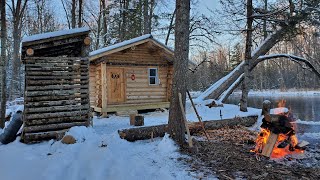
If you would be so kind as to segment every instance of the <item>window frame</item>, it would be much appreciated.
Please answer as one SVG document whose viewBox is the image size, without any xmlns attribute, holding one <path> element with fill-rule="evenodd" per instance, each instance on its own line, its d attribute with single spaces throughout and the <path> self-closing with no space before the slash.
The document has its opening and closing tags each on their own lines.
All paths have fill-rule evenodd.
<svg viewBox="0 0 320 180">
<path fill-rule="evenodd" d="M 159 79 L 158 72 L 158 68 L 148 68 L 148 80 L 149 86 L 159 85 Z M 155 76 L 151 76 L 150 73 L 151 70 L 155 70 L 156 71 L 155 74 L 156 72 Z M 150 78 L 151 80 L 151 78 L 155 78 L 155 84 L 151 84 Z"/>
</svg>

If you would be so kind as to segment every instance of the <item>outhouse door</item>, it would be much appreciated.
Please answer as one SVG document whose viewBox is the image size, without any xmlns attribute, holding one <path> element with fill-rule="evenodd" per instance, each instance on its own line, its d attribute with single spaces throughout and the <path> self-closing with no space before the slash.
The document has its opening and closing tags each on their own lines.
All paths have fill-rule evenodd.
<svg viewBox="0 0 320 180">
<path fill-rule="evenodd" d="M 125 101 L 125 95 L 124 70 L 123 68 L 107 68 L 107 94 L 108 104 L 116 104 L 121 103 Z"/>
</svg>

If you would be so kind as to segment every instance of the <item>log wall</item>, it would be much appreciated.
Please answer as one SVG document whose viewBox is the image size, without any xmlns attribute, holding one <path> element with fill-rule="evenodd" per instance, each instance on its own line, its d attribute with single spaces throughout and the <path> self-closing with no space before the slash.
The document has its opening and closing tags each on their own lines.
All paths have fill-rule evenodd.
<svg viewBox="0 0 320 180">
<path fill-rule="evenodd" d="M 99 63 L 92 63 L 90 66 L 90 80 L 95 80 L 95 87 L 90 86 L 90 96 L 95 97 L 95 101 L 91 101 L 91 106 L 102 108 L 102 87 L 109 87 L 104 85 L 101 71 L 102 65 L 100 64 L 105 63 L 108 72 L 108 68 L 121 68 L 124 72 L 125 94 L 125 101 L 121 104 L 135 104 L 150 103 L 167 102 L 170 100 L 172 84 L 173 68 L 172 62 L 168 61 L 168 57 L 163 56 L 163 51 L 160 49 L 154 49 L 154 47 L 150 47 L 150 44 L 146 43 L 141 45 L 108 55 L 95 60 L 93 60 Z M 149 85 L 148 68 L 158 68 L 158 75 L 160 82 L 158 85 Z M 130 79 L 132 75 L 136 76 L 134 80 Z M 171 56 L 169 60 L 173 60 Z M 104 97 L 104 101 L 108 101 Z"/>
<path fill-rule="evenodd" d="M 89 78 L 89 60 L 85 58 L 79 58 L 45 57 L 32 57 L 25 59 L 25 108 L 23 116 L 24 122 L 23 136 L 22 137 L 25 142 L 41 141 L 42 140 L 54 138 L 58 138 L 68 129 L 74 126 L 89 125 L 90 117 Z"/>
</svg>

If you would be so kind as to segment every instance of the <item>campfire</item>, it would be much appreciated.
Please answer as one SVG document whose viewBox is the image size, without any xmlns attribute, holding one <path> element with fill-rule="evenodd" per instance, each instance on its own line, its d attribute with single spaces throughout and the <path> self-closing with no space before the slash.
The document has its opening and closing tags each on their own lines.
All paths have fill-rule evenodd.
<svg viewBox="0 0 320 180">
<path fill-rule="evenodd" d="M 295 119 L 292 114 L 285 106 L 285 101 L 281 100 L 278 104 L 278 108 L 274 109 L 272 115 L 270 112 L 271 102 L 267 100 L 263 104 L 263 108 L 262 113 L 264 117 L 262 121 L 261 130 L 255 142 L 256 143 L 255 147 L 252 151 L 260 155 L 273 158 L 282 158 L 290 154 L 296 154 L 303 153 L 306 145 L 309 143 L 303 141 L 299 143 L 296 134 L 296 124 L 294 123 Z"/>
</svg>

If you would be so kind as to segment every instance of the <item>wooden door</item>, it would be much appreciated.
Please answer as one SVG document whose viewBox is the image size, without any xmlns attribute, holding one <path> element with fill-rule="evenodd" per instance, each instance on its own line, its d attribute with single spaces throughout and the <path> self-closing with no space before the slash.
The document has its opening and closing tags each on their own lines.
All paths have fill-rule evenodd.
<svg viewBox="0 0 320 180">
<path fill-rule="evenodd" d="M 107 88 L 108 104 L 116 104 L 121 103 L 125 101 L 125 95 L 124 70 L 123 68 L 107 68 Z"/>
</svg>

